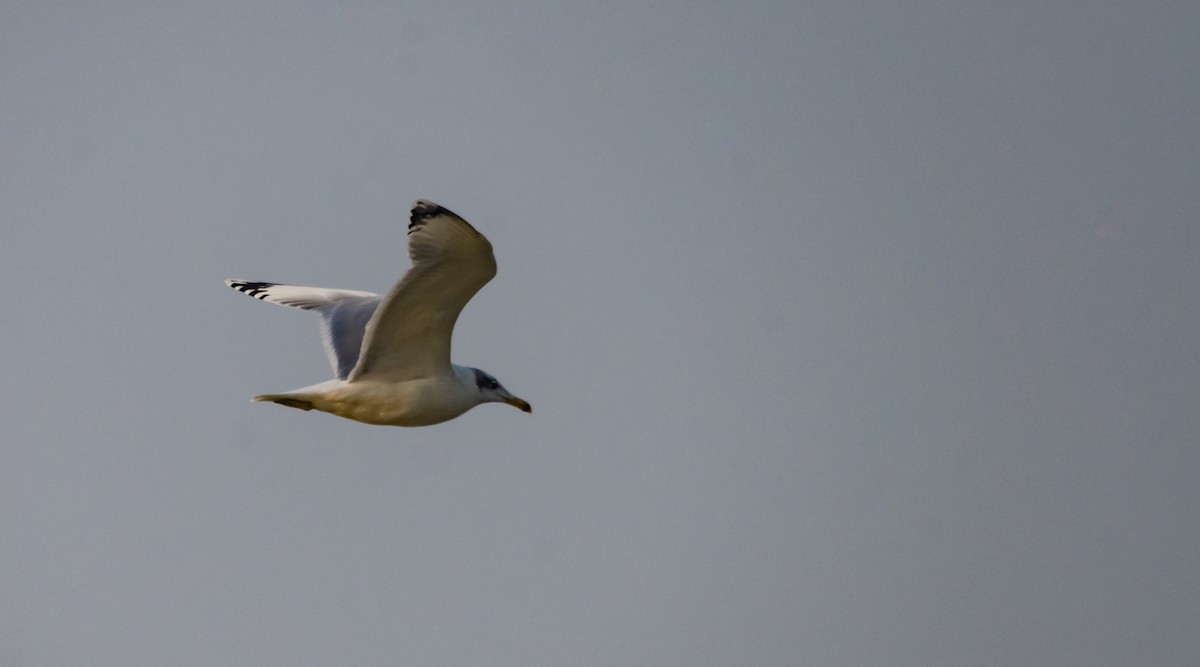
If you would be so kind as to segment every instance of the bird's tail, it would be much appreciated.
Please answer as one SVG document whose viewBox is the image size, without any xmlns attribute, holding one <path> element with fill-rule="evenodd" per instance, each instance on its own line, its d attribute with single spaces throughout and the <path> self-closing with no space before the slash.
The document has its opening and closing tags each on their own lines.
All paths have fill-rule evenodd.
<svg viewBox="0 0 1200 667">
<path fill-rule="evenodd" d="M 293 395 L 283 394 L 277 395 L 260 395 L 253 398 L 253 402 L 271 402 L 290 407 L 308 411 L 314 408 L 312 401 Z"/>
</svg>

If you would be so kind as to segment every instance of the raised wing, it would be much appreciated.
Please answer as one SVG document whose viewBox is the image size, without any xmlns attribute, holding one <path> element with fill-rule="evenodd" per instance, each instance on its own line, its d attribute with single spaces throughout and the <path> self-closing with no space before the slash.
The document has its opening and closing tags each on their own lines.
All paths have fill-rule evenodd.
<svg viewBox="0 0 1200 667">
<path fill-rule="evenodd" d="M 380 302 L 381 296 L 368 292 L 239 280 L 225 280 L 226 284 L 234 289 L 265 302 L 317 312 L 321 315 L 321 335 L 327 356 L 337 378 L 345 380 L 356 364 L 360 353 L 366 325 Z"/>
<path fill-rule="evenodd" d="M 348 377 L 349 382 L 372 377 L 396 381 L 427 377 L 449 371 L 452 331 L 458 315 L 473 295 L 496 274 L 496 265 L 491 246 L 487 239 L 462 218 L 433 202 L 418 200 L 412 208 L 408 233 L 411 268 L 385 297 L 368 322 L 359 361 Z"/>
</svg>

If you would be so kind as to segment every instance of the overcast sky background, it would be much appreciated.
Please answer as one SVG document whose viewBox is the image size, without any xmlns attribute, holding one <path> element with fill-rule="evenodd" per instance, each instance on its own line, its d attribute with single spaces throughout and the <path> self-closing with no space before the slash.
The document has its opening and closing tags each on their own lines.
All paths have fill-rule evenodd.
<svg viewBox="0 0 1200 667">
<path fill-rule="evenodd" d="M 0 541 L 0 664 L 14 667 L 76 665 L 966 665 L 1195 666 L 1200 644 L 1200 3 L 1181 2 L 607 3 L 0 3 Z M 385 292 L 407 267 L 405 224 L 411 200 L 428 197 L 462 214 L 493 241 L 500 271 L 458 320 L 454 360 L 486 369 L 535 407 L 531 417 L 504 405 L 481 406 L 454 422 L 423 429 L 380 428 L 248 400 L 330 378 L 312 315 L 253 302 L 221 284 L 231 277 Z"/>
</svg>

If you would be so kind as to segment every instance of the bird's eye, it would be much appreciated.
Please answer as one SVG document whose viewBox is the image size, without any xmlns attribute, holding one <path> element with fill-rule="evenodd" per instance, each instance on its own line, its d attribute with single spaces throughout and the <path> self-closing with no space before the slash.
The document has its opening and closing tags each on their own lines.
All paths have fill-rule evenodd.
<svg viewBox="0 0 1200 667">
<path fill-rule="evenodd" d="M 497 381 L 493 380 L 491 380 L 489 386 L 490 389 L 496 389 L 499 387 L 499 383 Z"/>
</svg>

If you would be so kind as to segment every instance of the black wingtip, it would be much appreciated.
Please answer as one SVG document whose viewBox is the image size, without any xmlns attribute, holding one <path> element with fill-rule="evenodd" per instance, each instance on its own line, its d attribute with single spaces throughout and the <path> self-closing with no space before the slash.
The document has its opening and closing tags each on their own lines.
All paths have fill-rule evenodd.
<svg viewBox="0 0 1200 667">
<path fill-rule="evenodd" d="M 411 229 L 425 223 L 430 219 L 438 216 L 445 215 L 461 218 L 451 211 L 433 202 L 425 200 L 419 200 L 413 204 L 411 211 L 409 229 Z"/>
<path fill-rule="evenodd" d="M 275 283 L 242 281 L 231 280 L 226 282 L 229 286 L 234 289 L 256 298 L 262 299 L 267 296 L 267 290 L 276 285 Z"/>
</svg>

